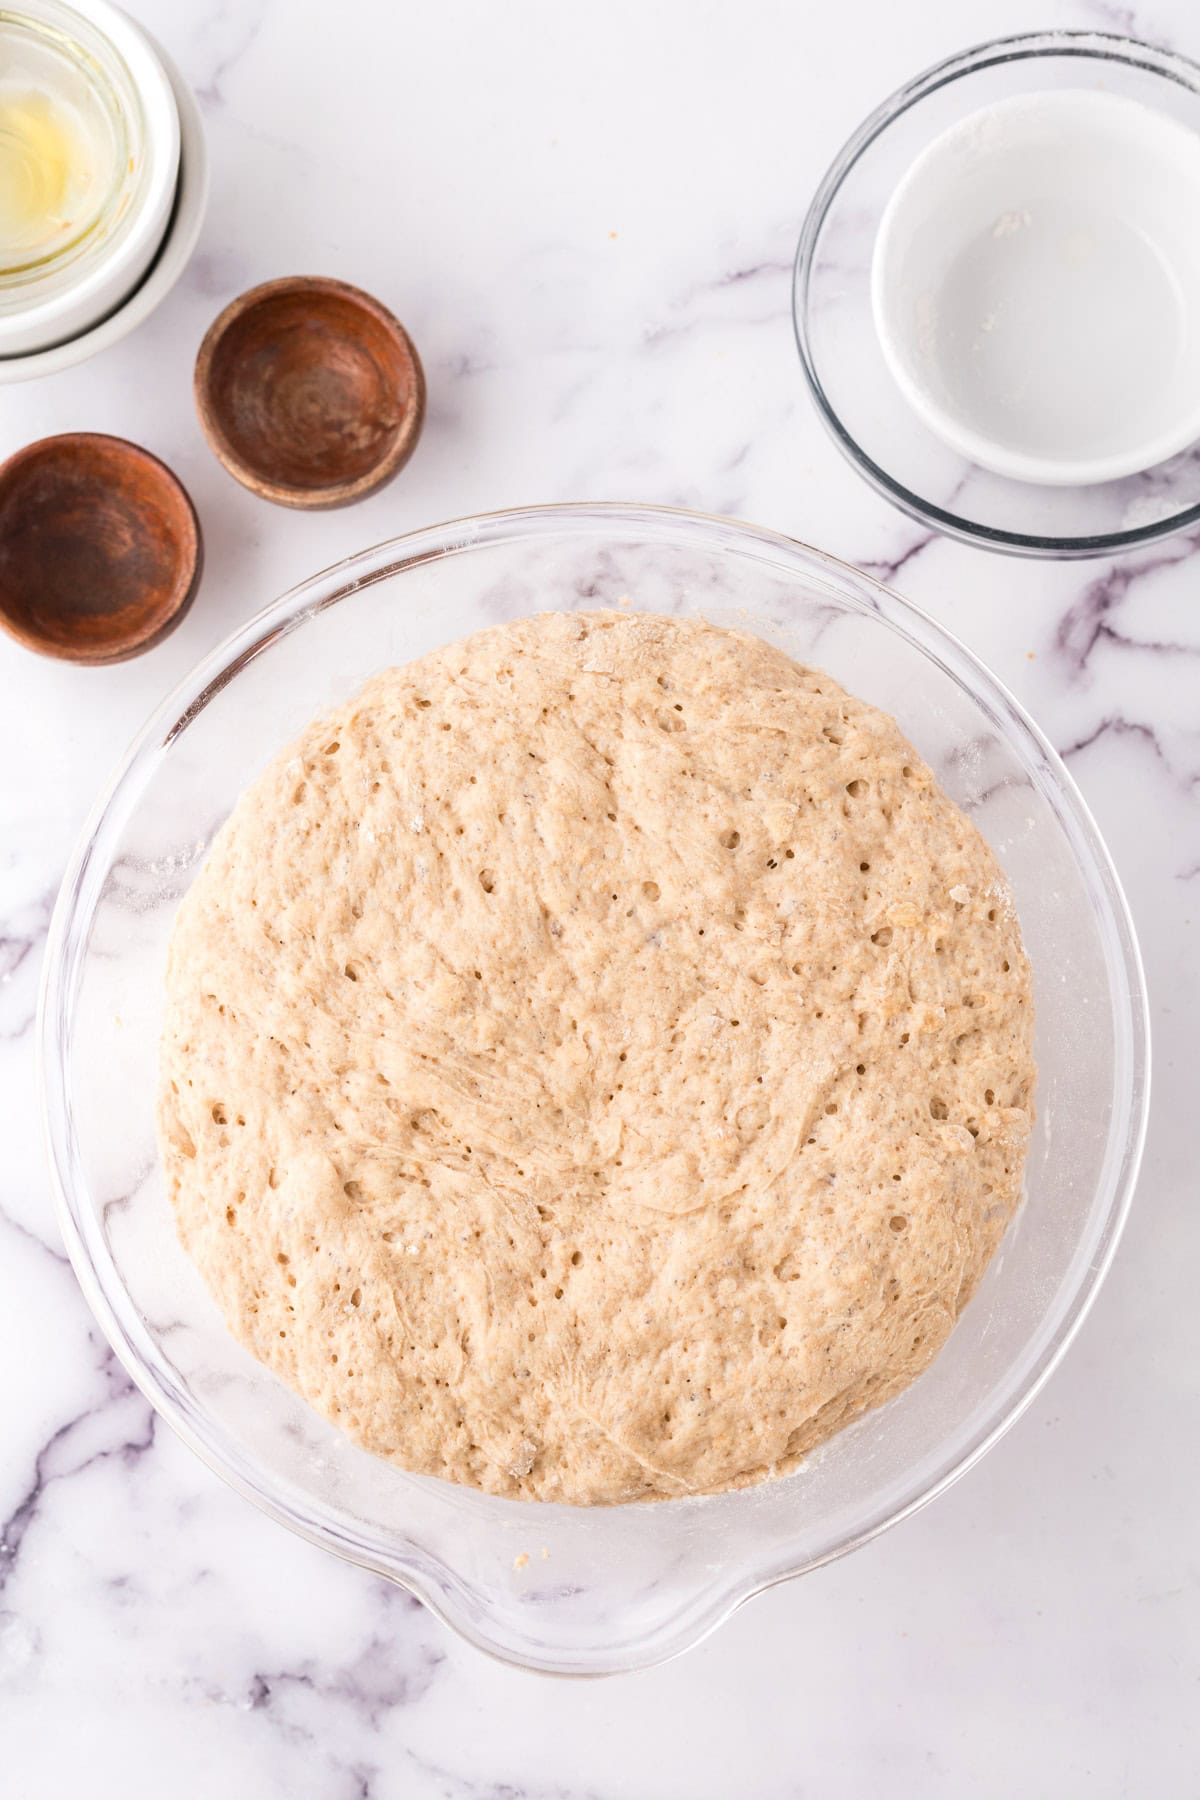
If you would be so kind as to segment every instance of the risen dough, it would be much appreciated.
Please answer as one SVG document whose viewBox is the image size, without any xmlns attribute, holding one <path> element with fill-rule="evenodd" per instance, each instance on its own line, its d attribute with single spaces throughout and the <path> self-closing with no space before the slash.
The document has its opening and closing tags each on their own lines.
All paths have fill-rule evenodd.
<svg viewBox="0 0 1200 1800">
<path fill-rule="evenodd" d="M 241 798 L 180 911 L 170 955 L 160 1114 L 163 1153 L 181 1233 L 237 1336 L 311 1403 L 370 1449 L 405 1466 L 506 1494 L 589 1504 L 717 1490 L 780 1472 L 859 1413 L 903 1389 L 932 1358 L 976 1284 L 1018 1200 L 1034 1082 L 1029 971 L 1007 889 L 988 848 L 888 717 L 754 637 L 660 616 L 549 613 L 495 628 L 370 681 L 357 698 L 311 725 Z"/>
</svg>

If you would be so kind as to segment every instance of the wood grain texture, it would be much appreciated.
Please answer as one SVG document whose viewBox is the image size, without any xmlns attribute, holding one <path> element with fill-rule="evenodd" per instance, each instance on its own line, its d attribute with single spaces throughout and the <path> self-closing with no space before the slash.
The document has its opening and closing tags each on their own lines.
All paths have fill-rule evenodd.
<svg viewBox="0 0 1200 1800">
<path fill-rule="evenodd" d="M 269 282 L 245 292 L 219 315 L 202 342 L 195 369 L 195 396 L 201 424 L 210 445 L 226 469 L 252 492 L 275 503 L 301 508 L 330 508 L 349 504 L 376 490 L 398 473 L 415 450 L 425 415 L 425 380 L 418 354 L 400 322 L 374 298 L 338 280 L 297 276 Z"/>
<path fill-rule="evenodd" d="M 176 626 L 195 596 L 202 568 L 202 536 L 194 507 L 181 482 L 156 456 L 127 440 L 97 433 L 70 433 L 41 439 L 16 452 L 0 468 L 0 625 L 27 648 L 61 660 L 98 665 L 120 662 L 151 648 Z"/>
</svg>

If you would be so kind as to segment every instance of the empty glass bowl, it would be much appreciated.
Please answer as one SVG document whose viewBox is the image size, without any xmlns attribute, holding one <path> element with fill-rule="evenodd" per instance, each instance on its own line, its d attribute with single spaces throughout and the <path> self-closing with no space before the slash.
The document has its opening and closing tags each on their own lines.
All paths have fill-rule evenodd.
<svg viewBox="0 0 1200 1800">
<path fill-rule="evenodd" d="M 897 384 L 881 347 L 872 308 L 872 266 L 877 238 L 894 194 L 922 155 L 946 133 L 986 108 L 1024 97 L 1078 93 L 1136 102 L 1193 133 L 1200 129 L 1200 66 L 1177 53 L 1102 31 L 1045 31 L 988 42 L 940 62 L 887 98 L 856 130 L 819 183 L 800 234 L 793 279 L 793 319 L 803 373 L 820 417 L 847 459 L 885 498 L 927 528 L 993 550 L 1035 557 L 1068 558 L 1113 554 L 1194 526 L 1200 517 L 1200 446 L 1193 445 L 1148 469 L 1085 485 L 1047 485 L 980 467 L 933 432 Z M 1165 200 L 1184 218 L 1182 237 L 1194 230 L 1184 184 L 1175 183 Z M 1187 386 L 1181 367 L 1173 379 Z"/>
<path fill-rule="evenodd" d="M 855 1547 L 939 1493 L 1010 1426 L 1058 1360 L 1092 1299 L 1121 1229 L 1140 1153 L 1148 1095 L 1146 1006 L 1138 954 L 1119 885 L 1092 821 L 1057 756 L 997 682 L 932 621 L 851 568 L 776 534 L 728 521 L 651 508 L 582 504 L 511 512 L 424 530 L 355 556 L 270 605 L 202 664 L 150 720 L 97 809 L 65 880 L 51 929 L 40 1031 L 45 1116 L 64 1233 L 85 1294 L 124 1365 L 163 1416 L 232 1485 L 308 1539 L 405 1585 L 472 1642 L 514 1663 L 562 1673 L 599 1673 L 648 1665 L 694 1644 L 749 1595 Z M 1027 1201 L 942 1354 L 907 1392 L 845 1431 L 788 1478 L 718 1497 L 590 1510 L 503 1500 L 401 1471 L 355 1447 L 235 1344 L 177 1240 L 156 1155 L 154 1111 L 164 960 L 175 909 L 239 792 L 316 711 L 350 696 L 367 676 L 483 626 L 545 608 L 591 608 L 621 603 L 753 629 L 892 712 L 996 849 L 1014 888 L 1035 977 L 1040 1118 L 1027 1167 Z"/>
</svg>

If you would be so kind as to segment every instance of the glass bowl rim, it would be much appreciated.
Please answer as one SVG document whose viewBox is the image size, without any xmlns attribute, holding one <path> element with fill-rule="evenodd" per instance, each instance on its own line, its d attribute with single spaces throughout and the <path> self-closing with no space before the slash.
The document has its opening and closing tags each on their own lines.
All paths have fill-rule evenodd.
<svg viewBox="0 0 1200 1800">
<path fill-rule="evenodd" d="M 809 291 L 820 233 L 846 181 L 866 153 L 900 117 L 939 89 L 999 64 L 1063 55 L 1123 64 L 1174 82 L 1200 99 L 1200 62 L 1128 35 L 1084 29 L 1029 32 L 990 39 L 937 62 L 896 89 L 868 114 L 839 150 L 817 186 L 803 221 L 793 264 L 791 311 L 794 335 L 805 382 L 822 423 L 847 461 L 885 500 L 919 524 L 964 543 L 1013 556 L 1070 560 L 1105 556 L 1155 543 L 1200 521 L 1200 500 L 1159 521 L 1118 531 L 1065 536 L 1009 531 L 977 522 L 921 497 L 875 461 L 845 424 L 827 393 L 816 365 L 809 333 Z"/>
<path fill-rule="evenodd" d="M 859 1547 L 943 1493 L 1001 1437 L 1032 1402 L 1074 1338 L 1107 1272 L 1131 1204 L 1147 1128 L 1150 1058 L 1148 1003 L 1139 949 L 1124 893 L 1103 839 L 1067 768 L 1021 706 L 965 645 L 927 614 L 854 566 L 777 531 L 718 516 L 661 506 L 607 502 L 568 502 L 479 514 L 402 534 L 339 561 L 272 600 L 203 657 L 155 708 L 97 797 L 68 864 L 51 917 L 40 992 L 36 1041 L 41 1121 L 58 1223 L 83 1294 L 121 1365 L 155 1410 L 214 1473 L 271 1517 L 310 1542 L 409 1590 L 460 1636 L 501 1661 L 554 1674 L 600 1674 L 653 1666 L 695 1645 L 752 1596 Z M 687 547 L 740 552 L 832 592 L 850 609 L 879 619 L 969 692 L 1015 748 L 1098 890 L 1108 941 L 1109 994 L 1125 1081 L 1123 1117 L 1114 1113 L 1100 1186 L 1108 1195 L 1088 1260 L 1079 1270 L 1051 1337 L 1015 1386 L 996 1400 L 963 1447 L 941 1455 L 933 1476 L 879 1506 L 858 1528 L 817 1555 L 734 1569 L 693 1591 L 647 1634 L 563 1661 L 488 1633 L 486 1600 L 436 1552 L 372 1528 L 349 1529 L 333 1510 L 263 1469 L 218 1427 L 170 1371 L 138 1318 L 88 1196 L 71 1110 L 66 1054 L 86 936 L 108 867 L 106 843 L 134 813 L 147 773 L 198 713 L 252 661 L 309 619 L 366 587 L 443 556 L 539 538 L 599 536 L 605 528 L 644 531 Z M 1115 1158 L 1111 1151 L 1120 1124 L 1125 1138 Z"/>
</svg>

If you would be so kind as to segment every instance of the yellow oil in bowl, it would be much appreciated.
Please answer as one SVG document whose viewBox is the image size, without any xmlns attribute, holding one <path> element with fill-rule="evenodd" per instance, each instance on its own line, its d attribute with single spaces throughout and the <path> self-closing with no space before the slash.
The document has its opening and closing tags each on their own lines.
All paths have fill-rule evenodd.
<svg viewBox="0 0 1200 1800">
<path fill-rule="evenodd" d="M 81 47 L 57 33 L 37 34 L 17 15 L 0 12 L 0 280 L 23 277 L 73 249 L 96 227 L 111 198 L 121 169 L 122 135 L 116 100 L 101 70 Z"/>
<path fill-rule="evenodd" d="M 35 91 L 11 93 L 0 90 L 0 260 L 10 266 L 52 246 L 72 226 L 72 218 L 93 182 L 90 161 L 75 121 L 47 94 Z"/>
</svg>

